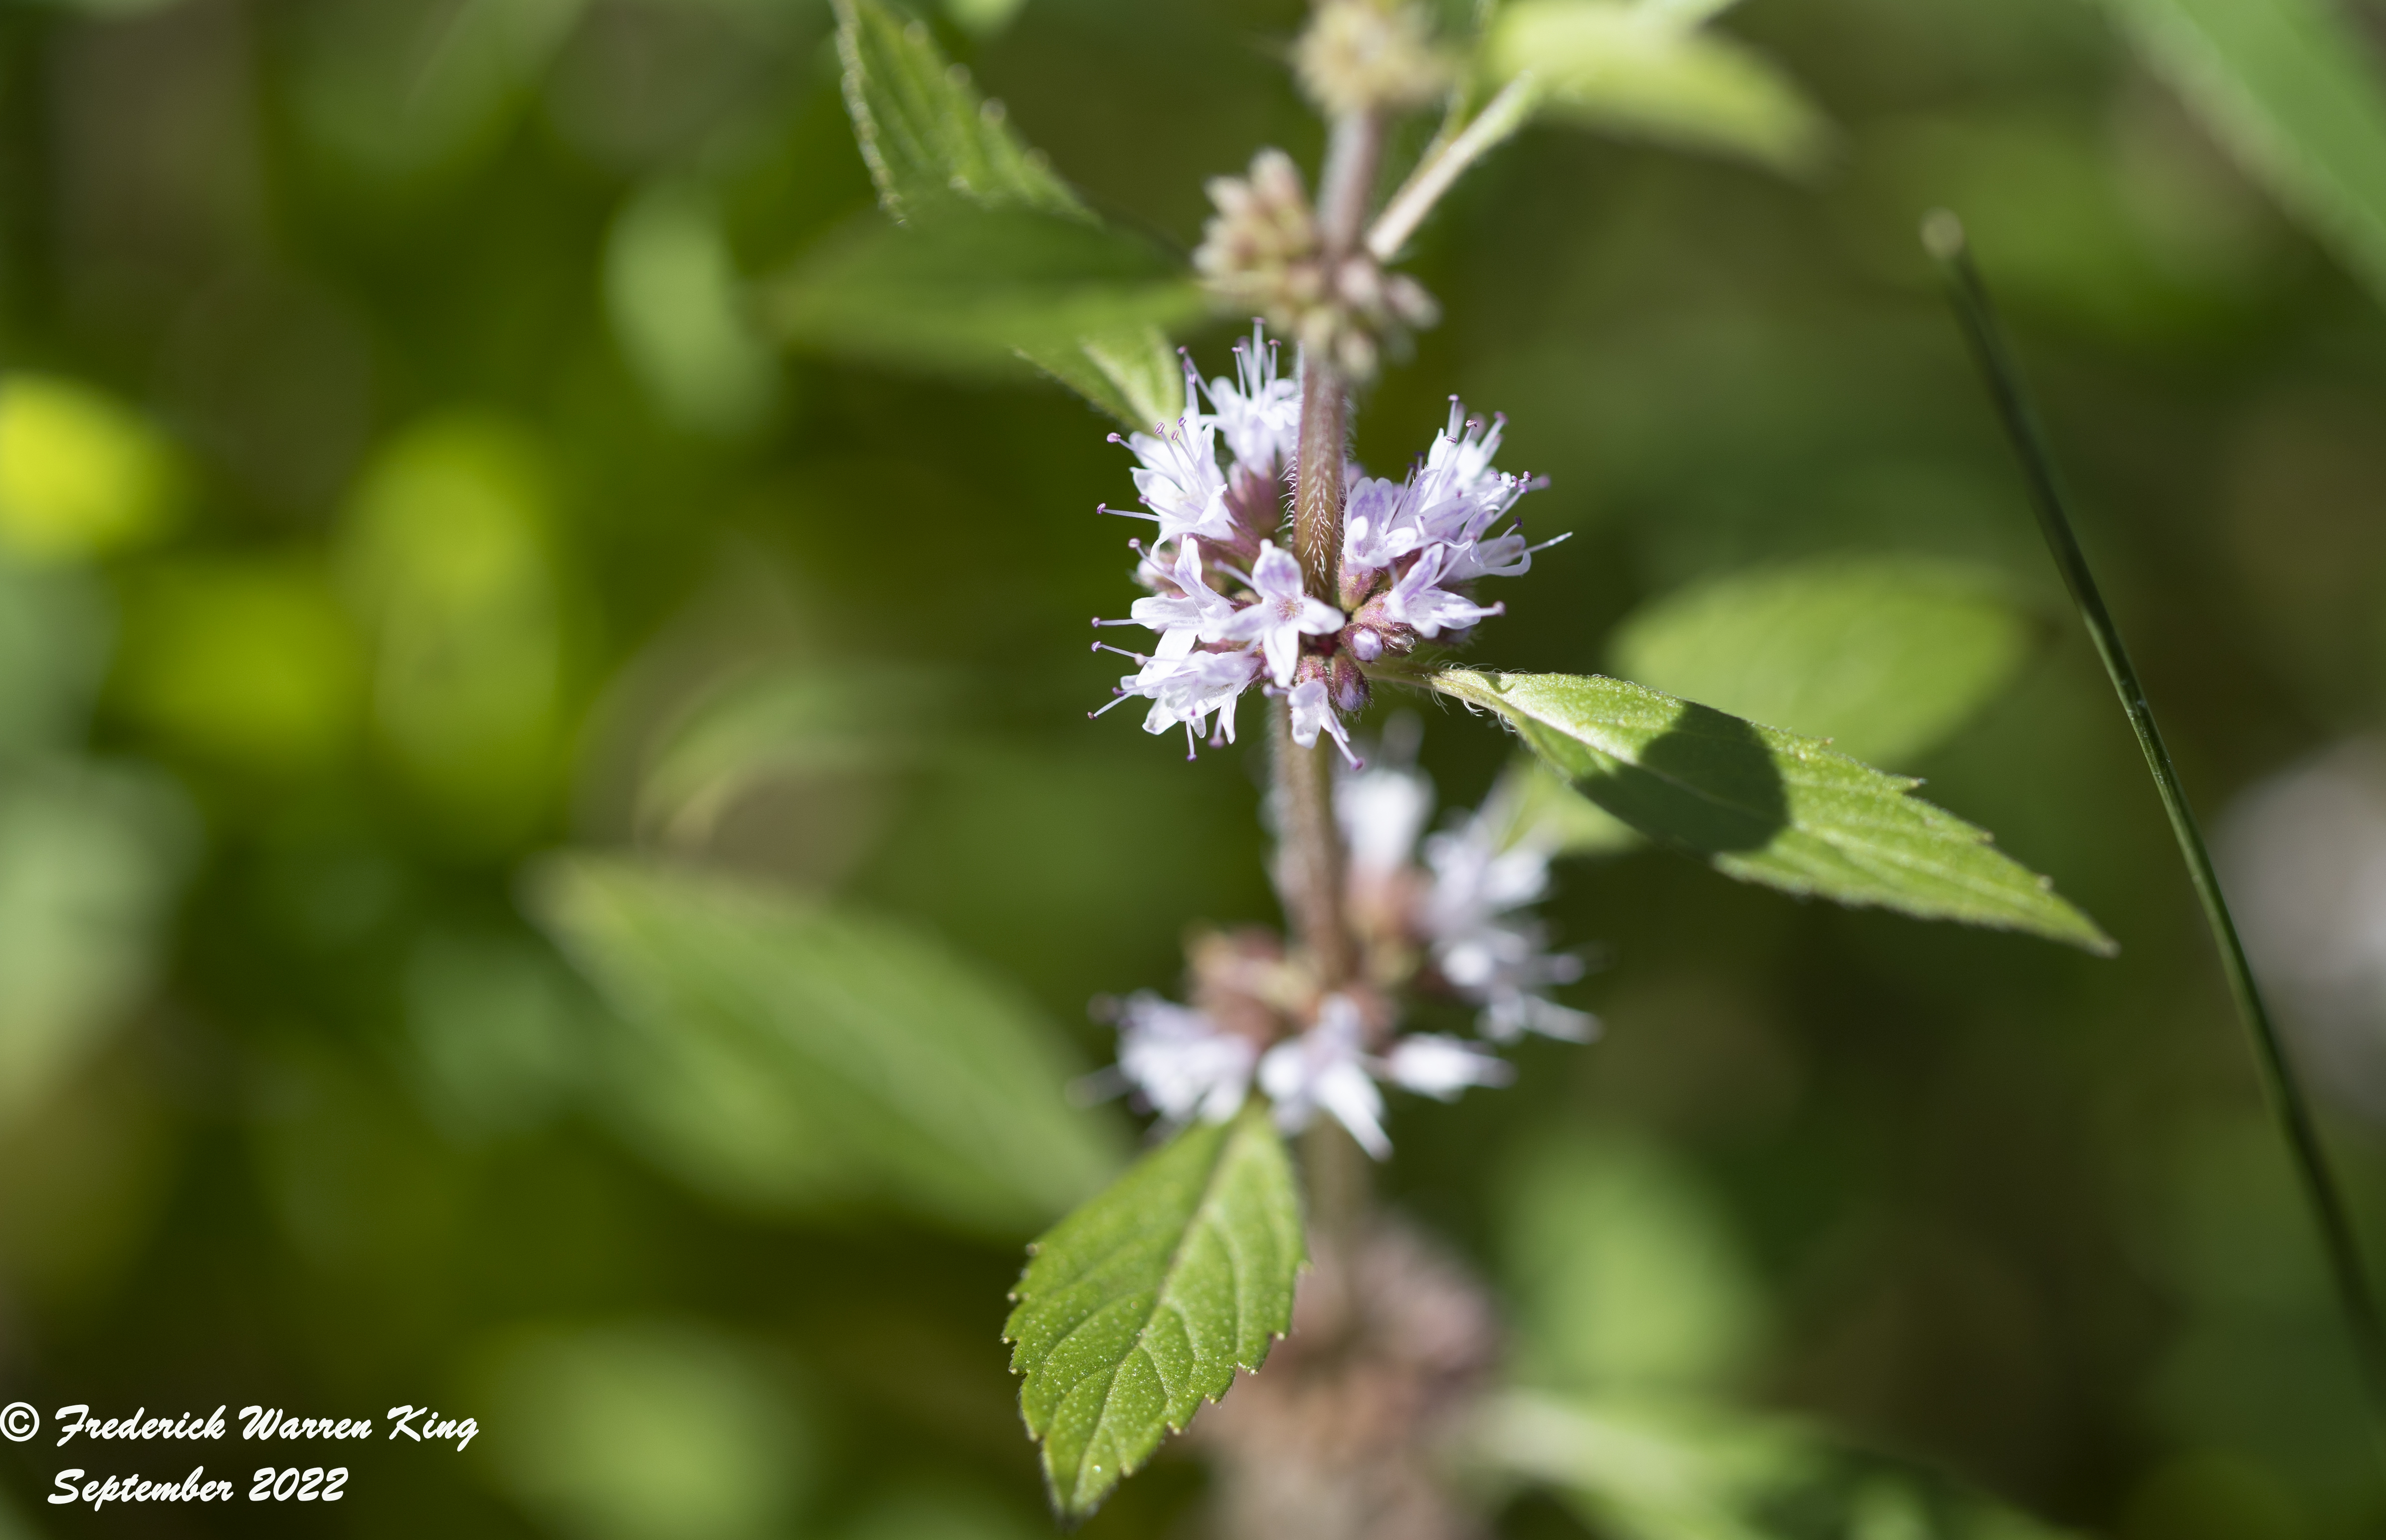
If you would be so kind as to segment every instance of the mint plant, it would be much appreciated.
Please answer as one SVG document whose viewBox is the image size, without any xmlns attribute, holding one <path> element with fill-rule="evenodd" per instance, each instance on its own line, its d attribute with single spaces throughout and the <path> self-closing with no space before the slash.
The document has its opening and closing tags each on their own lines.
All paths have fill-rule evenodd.
<svg viewBox="0 0 2386 1540">
<path fill-rule="evenodd" d="M 1530 913 L 1558 856 L 1623 831 L 1786 893 L 2032 933 L 2102 954 L 2112 946 L 2096 924 L 1969 823 L 1913 795 L 1915 784 L 1803 737 L 1618 679 L 1501 670 L 1472 656 L 1507 608 L 1563 577 L 1538 573 L 1523 501 L 1546 482 L 1500 464 L 1504 418 L 1472 416 L 1453 396 L 1448 422 L 1405 470 L 1379 475 L 1349 452 L 1362 392 L 1438 313 L 1435 299 L 1397 264 L 1407 243 L 1471 165 L 1536 116 L 1589 123 L 1793 168 L 1809 162 L 1827 131 L 1777 71 L 1702 27 L 1718 6 L 1537 0 L 1486 11 L 1463 37 L 1398 0 L 1322 0 L 1291 53 L 1303 88 L 1327 122 L 1325 157 L 1312 177 L 1275 148 L 1209 185 L 1215 212 L 1187 269 L 1099 219 L 930 38 L 876 0 L 840 0 L 846 99 L 890 226 L 855 230 L 811 257 L 775 317 L 796 337 L 870 337 L 883 355 L 1023 358 L 1117 420 L 1136 503 L 1099 510 L 1151 526 L 1125 542 L 1140 595 L 1093 625 L 1144 636 L 1092 645 L 1130 664 L 1093 718 L 1131 704 L 1149 734 L 1223 749 L 1259 714 L 1272 767 L 1266 820 L 1287 928 L 1196 933 L 1183 1004 L 1149 990 L 1111 1005 L 1118 1062 L 1092 1083 L 1157 1114 L 1157 1147 L 1035 1243 L 1005 1333 L 1056 1512 L 1081 1519 L 1294 1329 L 1296 1293 L 1338 1324 L 1300 1350 L 1302 1384 L 1207 1440 L 1240 1490 L 1279 1494 L 1237 1518 L 1236 1533 L 1374 1533 L 1369 1491 L 1413 1480 L 1437 1418 L 1482 1396 L 1491 1356 L 1480 1289 L 1433 1260 L 1370 1200 L 1367 1165 L 1392 1153 L 1386 1090 L 1446 1098 L 1513 1079 L 1502 1050 L 1528 1033 L 1587 1043 L 1597 1023 L 1553 994 L 1585 970 Z M 1395 695 L 1450 701 L 1527 751 L 1485 803 L 1428 835 L 1434 798 L 1399 718 L 1369 733 L 1366 717 Z M 1364 1459 L 1325 1459 L 1299 1430 L 1359 1393 L 1354 1377 L 1410 1388 Z M 1167 338 L 1209 314 L 1254 319 L 1227 371 L 1206 374 Z M 1438 1319 L 1463 1347 L 1429 1373 L 1367 1334 Z M 1515 1404 L 1509 1475 L 1550 1480 L 1549 1414 Z M 1390 165 L 1404 117 L 1439 101 L 1442 125 L 1407 168 Z M 1437 1000 L 1472 1013 L 1471 1035 L 1421 1029 Z"/>
</svg>

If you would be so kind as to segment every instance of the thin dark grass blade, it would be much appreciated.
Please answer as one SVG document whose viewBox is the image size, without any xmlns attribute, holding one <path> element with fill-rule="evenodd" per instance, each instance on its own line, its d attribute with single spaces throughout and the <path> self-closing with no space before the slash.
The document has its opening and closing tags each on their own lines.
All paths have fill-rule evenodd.
<svg viewBox="0 0 2386 1540">
<path fill-rule="evenodd" d="M 2202 906 L 2241 1018 L 2245 1022 L 2267 1094 L 2317 1224 L 2381 1435 L 2386 1435 L 2386 1336 L 2354 1228 L 2292 1063 L 2260 994 L 2203 837 L 2120 633 L 2102 596 L 2070 522 L 2050 450 L 2006 344 L 1959 219 L 1942 209 L 1924 219 L 1922 241 L 1941 269 L 1952 303 L 2023 470 L 2041 532 L 2096 645 L 2144 754 Z"/>
</svg>

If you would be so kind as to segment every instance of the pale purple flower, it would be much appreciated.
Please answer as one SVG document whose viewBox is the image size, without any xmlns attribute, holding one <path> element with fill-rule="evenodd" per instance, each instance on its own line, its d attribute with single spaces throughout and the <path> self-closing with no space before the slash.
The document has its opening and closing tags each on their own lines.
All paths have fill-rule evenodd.
<svg viewBox="0 0 2386 1540">
<path fill-rule="evenodd" d="M 1580 978 L 1585 965 L 1572 954 L 1549 952 L 1545 927 L 1513 913 L 1547 894 L 1550 847 L 1533 836 L 1503 845 L 1492 820 L 1478 813 L 1457 830 L 1433 836 L 1425 845 L 1425 861 L 1434 879 L 1422 906 L 1421 923 L 1431 941 L 1436 966 L 1450 987 L 1483 1008 L 1477 1023 L 1493 1041 L 1509 1043 L 1527 1031 L 1572 1041 L 1587 1041 L 1596 1030 L 1596 1019 L 1549 999 L 1542 990 Z"/>
<path fill-rule="evenodd" d="M 1153 703 L 1144 723 L 1146 732 L 1160 734 L 1180 725 L 1187 731 L 1189 758 L 1197 738 L 1211 735 L 1211 717 L 1218 719 L 1212 744 L 1234 742 L 1236 701 L 1256 676 L 1259 658 L 1251 652 L 1195 651 L 1177 657 L 1150 657 L 1121 652 L 1141 663 L 1137 673 L 1122 678 L 1114 701 L 1090 715 L 1099 716 L 1129 697 L 1149 698 Z"/>
<path fill-rule="evenodd" d="M 1384 612 L 1393 620 L 1409 626 L 1429 639 L 1447 630 L 1464 630 L 1481 620 L 1501 613 L 1502 606 L 1480 607 L 1461 595 L 1439 587 L 1448 546 L 1429 546 L 1392 588 L 1384 602 Z"/>
<path fill-rule="evenodd" d="M 1346 760 L 1355 769 L 1361 765 L 1350 748 L 1348 733 L 1331 702 L 1325 679 L 1313 677 L 1294 686 L 1288 695 L 1293 740 L 1300 748 L 1314 747 L 1321 732 L 1332 738 Z"/>
<path fill-rule="evenodd" d="M 1262 329 L 1255 322 L 1250 342 L 1236 344 L 1237 380 L 1232 383 L 1222 377 L 1212 381 L 1207 387 L 1214 419 L 1236 462 L 1271 478 L 1291 463 L 1297 447 L 1300 406 L 1298 382 L 1277 377 L 1276 344 L 1266 342 Z"/>
<path fill-rule="evenodd" d="M 1307 1128 L 1320 1109 L 1340 1121 L 1361 1146 L 1378 1160 L 1388 1157 L 1391 1146 L 1382 1128 L 1383 1098 L 1367 1068 L 1363 1047 L 1363 1021 L 1357 1006 L 1346 995 L 1335 994 L 1323 1000 L 1316 1023 L 1300 1036 L 1276 1044 L 1260 1059 L 1258 1083 L 1274 1103 L 1277 1124 L 1288 1133 Z"/>
<path fill-rule="evenodd" d="M 1411 485 L 1378 478 L 1363 478 L 1350 488 L 1345 506 L 1343 565 L 1350 570 L 1380 570 L 1418 549 L 1427 538 L 1414 519 L 1411 499 Z"/>
<path fill-rule="evenodd" d="M 1129 610 L 1133 621 L 1161 633 L 1154 656 L 1162 659 L 1178 658 L 1189 654 L 1197 641 L 1216 642 L 1224 639 L 1223 628 L 1235 613 L 1234 602 L 1208 586 L 1199 541 L 1188 536 L 1181 543 L 1174 562 L 1162 575 L 1179 590 L 1174 594 L 1156 594 L 1135 602 Z"/>
<path fill-rule="evenodd" d="M 1222 629 L 1225 640 L 1257 641 L 1264 652 L 1271 675 L 1279 688 L 1291 685 L 1301 634 L 1327 635 L 1340 629 L 1345 620 L 1339 610 L 1304 593 L 1300 565 L 1291 554 L 1264 540 L 1248 579 L 1256 598 L 1243 608 Z"/>
<path fill-rule="evenodd" d="M 1169 1001 L 1147 991 L 1130 997 L 1120 1009 L 1119 1072 L 1168 1121 L 1183 1123 L 1197 1116 L 1212 1122 L 1231 1120 L 1247 1098 L 1258 1051 L 1249 1039 L 1221 1031 L 1207 1014 Z"/>
<path fill-rule="evenodd" d="M 1413 1034 L 1400 1039 L 1383 1061 L 1387 1079 L 1405 1089 L 1449 1102 L 1469 1086 L 1501 1086 L 1513 1081 L 1513 1068 L 1504 1060 L 1462 1039 L 1439 1034 Z"/>
<path fill-rule="evenodd" d="M 1163 545 L 1187 536 L 1229 541 L 1236 531 L 1226 502 L 1226 482 L 1216 458 L 1214 424 L 1188 402 L 1187 413 L 1172 425 L 1163 425 L 1154 433 L 1135 432 L 1122 440 L 1140 462 L 1132 474 L 1139 495 L 1149 513 L 1124 516 L 1152 519 L 1160 527 L 1155 545 Z"/>
</svg>

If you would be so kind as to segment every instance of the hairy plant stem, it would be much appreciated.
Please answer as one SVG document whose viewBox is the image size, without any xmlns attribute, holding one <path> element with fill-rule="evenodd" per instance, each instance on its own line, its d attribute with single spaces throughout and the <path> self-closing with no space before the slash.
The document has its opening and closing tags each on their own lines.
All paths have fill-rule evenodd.
<svg viewBox="0 0 2386 1540">
<path fill-rule="evenodd" d="M 1337 989 L 1352 982 L 1358 958 L 1343 906 L 1345 858 L 1333 806 L 1332 752 L 1323 739 L 1306 749 L 1293 742 L 1288 701 L 1279 698 L 1271 704 L 1271 740 L 1287 902 L 1301 945 L 1323 988 Z M 1304 350 L 1293 541 L 1308 594 L 1337 605 L 1350 412 L 1349 382 L 1325 347 Z M 1319 182 L 1318 217 L 1322 252 L 1329 269 L 1359 247 L 1383 150 L 1384 124 L 1379 115 L 1363 112 L 1345 116 L 1334 124 Z M 1369 1197 L 1365 1158 L 1337 1123 L 1323 1119 L 1308 1136 L 1304 1151 L 1315 1245 L 1345 1250 L 1363 1231 Z"/>
<path fill-rule="evenodd" d="M 1923 244 L 1941 268 L 1951 300 L 2023 470 L 2042 533 L 2101 656 L 2141 746 L 2203 909 L 2237 1008 L 2250 1037 L 2261 1080 L 2313 1211 L 2365 1383 L 2371 1394 L 2372 1429 L 2386 1458 L 2386 1334 L 2355 1230 L 2303 1088 L 2257 985 L 2208 851 L 2135 669 L 2071 525 L 2045 436 L 2021 382 L 1959 222 L 1953 215 L 1940 209 L 1924 221 Z"/>
</svg>

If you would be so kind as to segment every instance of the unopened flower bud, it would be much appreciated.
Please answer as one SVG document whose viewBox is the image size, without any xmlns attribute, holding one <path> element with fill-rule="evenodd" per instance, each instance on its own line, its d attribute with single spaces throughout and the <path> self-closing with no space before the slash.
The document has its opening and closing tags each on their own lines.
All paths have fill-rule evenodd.
<svg viewBox="0 0 2386 1540">
<path fill-rule="evenodd" d="M 1447 88 L 1452 76 L 1450 62 L 1434 44 L 1424 7 L 1390 0 L 1324 0 L 1298 44 L 1297 68 L 1301 82 L 1312 99 L 1332 118 L 1358 112 L 1394 112 L 1428 103 Z"/>
<path fill-rule="evenodd" d="M 1244 178 L 1213 178 L 1208 189 L 1218 212 L 1207 224 L 1193 263 L 1213 294 L 1233 307 L 1258 311 L 1314 356 L 1325 357 L 1356 379 L 1374 374 L 1385 339 L 1400 346 L 1406 329 L 1432 323 L 1438 310 L 1424 289 L 1406 275 L 1388 274 L 1364 251 L 1327 263 L 1318 228 L 1297 167 L 1281 150 L 1264 149 L 1256 156 Z"/>
<path fill-rule="evenodd" d="M 1353 626 L 1345 632 L 1344 640 L 1350 654 L 1361 663 L 1371 663 L 1380 658 L 1385 649 L 1384 640 L 1381 634 L 1372 627 Z"/>
<path fill-rule="evenodd" d="M 1357 660 L 1345 652 L 1337 652 L 1328 662 L 1326 675 L 1329 696 L 1336 708 L 1345 714 L 1354 714 L 1364 709 L 1372 696 L 1369 682 Z"/>
</svg>

